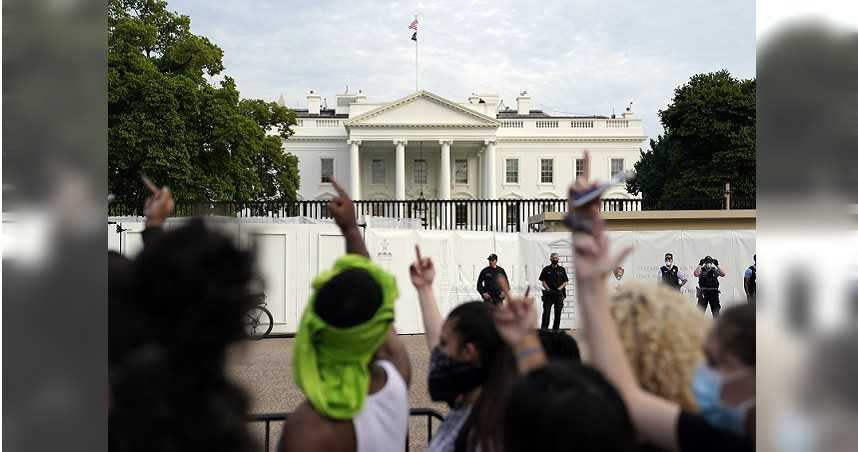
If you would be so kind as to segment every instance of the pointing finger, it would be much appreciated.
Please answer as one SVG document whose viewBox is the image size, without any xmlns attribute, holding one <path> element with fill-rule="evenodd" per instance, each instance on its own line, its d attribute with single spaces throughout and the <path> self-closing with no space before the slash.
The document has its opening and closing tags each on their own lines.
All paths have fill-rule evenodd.
<svg viewBox="0 0 858 452">
<path fill-rule="evenodd" d="M 157 195 L 159 191 L 158 187 L 146 176 L 141 174 L 141 178 L 144 184 L 151 191 L 153 195 Z"/>
<path fill-rule="evenodd" d="M 348 198 L 348 194 L 346 192 L 333 177 L 330 177 L 330 182 L 336 191 L 337 191 L 338 195 L 344 198 Z"/>
</svg>

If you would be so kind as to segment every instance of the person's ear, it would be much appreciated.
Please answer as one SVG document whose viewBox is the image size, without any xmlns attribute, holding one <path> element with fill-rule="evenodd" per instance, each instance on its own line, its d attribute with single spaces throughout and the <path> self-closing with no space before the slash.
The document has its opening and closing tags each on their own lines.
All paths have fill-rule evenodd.
<svg viewBox="0 0 858 452">
<path fill-rule="evenodd" d="M 474 344 L 470 342 L 463 344 L 462 351 L 462 360 L 465 361 L 474 363 L 478 361 L 479 355 L 478 357 L 478 352 Z"/>
</svg>

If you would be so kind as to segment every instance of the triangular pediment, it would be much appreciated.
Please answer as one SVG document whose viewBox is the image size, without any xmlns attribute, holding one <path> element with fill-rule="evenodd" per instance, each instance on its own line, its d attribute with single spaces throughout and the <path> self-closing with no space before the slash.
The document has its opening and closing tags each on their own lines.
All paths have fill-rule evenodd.
<svg viewBox="0 0 858 452">
<path fill-rule="evenodd" d="M 469 109 L 424 90 L 413 94 L 350 119 L 344 123 L 348 127 L 482 127 L 495 128 L 499 126 L 499 122 L 493 118 Z"/>
</svg>

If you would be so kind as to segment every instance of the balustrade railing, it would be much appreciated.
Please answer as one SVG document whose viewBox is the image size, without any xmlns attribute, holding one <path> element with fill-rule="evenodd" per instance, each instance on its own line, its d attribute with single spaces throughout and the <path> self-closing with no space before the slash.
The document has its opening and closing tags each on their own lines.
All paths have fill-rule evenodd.
<svg viewBox="0 0 858 452">
<path fill-rule="evenodd" d="M 387 200 L 355 200 L 356 217 L 370 216 L 419 220 L 425 229 L 442 230 L 456 229 L 482 231 L 513 232 L 528 231 L 528 218 L 546 212 L 567 212 L 567 203 L 566 199 L 509 199 L 487 200 Z M 271 218 L 292 217 L 306 217 L 314 219 L 331 219 L 325 200 L 306 201 L 294 201 L 218 202 L 196 203 L 177 202 L 174 216 L 196 216 L 213 215 L 239 217 L 267 217 Z M 602 210 L 608 212 L 629 212 L 633 211 L 726 209 L 725 199 L 680 199 L 660 200 L 638 199 L 602 199 Z M 110 205 L 109 216 L 142 216 L 142 206 L 131 208 L 115 203 Z M 732 198 L 731 209 L 755 209 L 755 199 Z"/>
</svg>

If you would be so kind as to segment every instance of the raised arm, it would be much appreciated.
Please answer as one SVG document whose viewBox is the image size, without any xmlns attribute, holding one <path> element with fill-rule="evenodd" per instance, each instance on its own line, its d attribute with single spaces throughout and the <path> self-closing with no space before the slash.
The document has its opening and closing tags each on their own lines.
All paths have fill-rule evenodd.
<svg viewBox="0 0 858 452">
<path fill-rule="evenodd" d="M 548 360 L 536 330 L 536 315 L 532 299 L 528 297 L 530 288 L 528 286 L 524 296 L 510 296 L 505 304 L 498 306 L 495 317 L 498 332 L 514 353 L 519 373 L 523 375 L 547 365 Z M 499 281 L 503 290 L 509 292 L 509 287 L 505 278 Z"/>
<path fill-rule="evenodd" d="M 610 313 L 607 278 L 610 273 L 631 251 L 630 247 L 622 250 L 614 257 L 609 251 L 609 243 L 604 231 L 604 220 L 599 211 L 600 202 L 598 198 L 577 210 L 570 207 L 569 212 L 580 220 L 569 223 L 576 224 L 592 225 L 590 230 L 578 230 L 573 232 L 573 241 L 576 288 L 582 332 L 590 350 L 591 364 L 598 368 L 616 388 L 623 398 L 636 429 L 645 439 L 666 450 L 677 450 L 678 444 L 676 429 L 680 406 L 643 391 L 638 385 L 621 343 L 616 325 Z M 585 176 L 579 180 L 571 190 L 569 198 L 574 199 L 575 191 L 583 191 L 589 189 L 589 155 L 585 153 Z"/>
<path fill-rule="evenodd" d="M 427 345 L 430 351 L 439 343 L 442 324 L 442 320 L 432 288 L 432 284 L 434 280 L 435 274 L 434 266 L 430 258 L 425 258 L 421 257 L 419 246 L 415 246 L 416 256 L 416 260 L 410 267 L 410 276 L 412 283 L 417 291 L 423 320 Z"/>
<path fill-rule="evenodd" d="M 350 254 L 358 254 L 369 258 L 369 254 L 362 236 L 358 228 L 355 214 L 354 205 L 345 190 L 331 177 L 331 183 L 339 195 L 328 203 L 329 210 L 345 239 L 346 243 L 346 252 Z"/>
<path fill-rule="evenodd" d="M 145 224 L 145 228 L 142 234 L 144 246 L 149 244 L 162 234 L 162 225 L 172 213 L 175 207 L 175 203 L 170 189 L 166 186 L 159 188 L 146 176 L 142 176 L 141 178 L 151 194 L 145 201 L 144 208 Z"/>
</svg>

